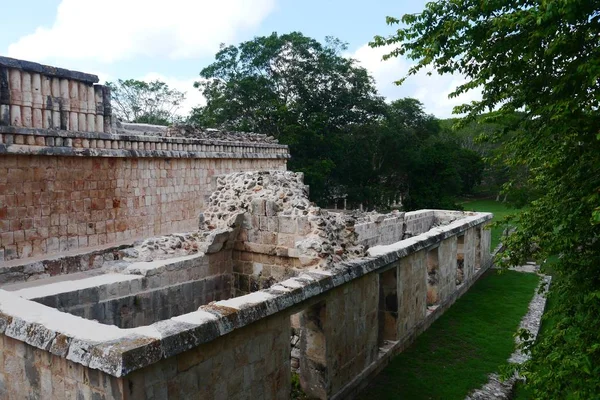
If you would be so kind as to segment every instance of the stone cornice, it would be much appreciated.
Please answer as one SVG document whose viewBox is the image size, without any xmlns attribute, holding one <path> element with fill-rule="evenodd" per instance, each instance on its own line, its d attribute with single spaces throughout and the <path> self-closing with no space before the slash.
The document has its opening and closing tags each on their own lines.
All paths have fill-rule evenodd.
<svg viewBox="0 0 600 400">
<path fill-rule="evenodd" d="M 0 56 L 0 67 L 18 69 L 23 71 L 37 73 L 52 77 L 75 80 L 87 83 L 98 83 L 100 79 L 96 75 L 45 65 L 33 62 Z"/>
<path fill-rule="evenodd" d="M 17 154 L 67 156 L 113 157 L 149 157 L 172 158 L 225 158 L 229 159 L 256 158 L 274 158 L 283 159 L 290 158 L 288 146 L 278 144 L 182 138 L 176 137 L 121 135 L 93 132 L 80 132 L 46 129 L 36 129 L 5 126 L 0 126 L 0 154 Z"/>
</svg>

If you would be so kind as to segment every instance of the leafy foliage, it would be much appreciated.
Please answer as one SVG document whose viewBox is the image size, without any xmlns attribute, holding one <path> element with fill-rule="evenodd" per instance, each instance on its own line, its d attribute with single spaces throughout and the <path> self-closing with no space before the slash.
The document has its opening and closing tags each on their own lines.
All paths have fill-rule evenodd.
<svg viewBox="0 0 600 400">
<path fill-rule="evenodd" d="M 176 113 L 185 98 L 185 94 L 169 87 L 166 83 L 156 80 L 151 82 L 147 82 L 133 79 L 123 80 L 119 79 L 116 83 L 108 82 L 107 83 L 111 90 L 112 102 L 113 108 L 118 118 L 126 122 L 155 124 L 160 125 L 168 125 L 174 122 L 177 118 Z"/>
<path fill-rule="evenodd" d="M 440 121 L 442 129 L 459 141 L 462 148 L 474 151 L 484 159 L 485 167 L 481 177 L 481 183 L 477 189 L 479 195 L 495 195 L 497 201 L 501 198 L 517 208 L 523 207 L 527 202 L 536 198 L 538 194 L 527 182 L 529 174 L 528 167 L 521 165 L 507 165 L 504 144 L 511 136 L 523 134 L 523 131 L 511 131 L 522 117 L 521 113 L 505 114 L 498 116 L 488 113 L 477 117 L 472 121 L 464 123 L 459 119 L 449 119 Z M 507 184 L 511 187 L 510 196 L 503 189 Z"/>
<path fill-rule="evenodd" d="M 288 34 L 259 37 L 236 46 L 221 47 L 214 62 L 199 73 L 204 80 L 195 83 L 207 100 L 207 106 L 196 109 L 190 119 L 199 125 L 229 128 L 234 130 L 251 131 L 273 135 L 283 143 L 289 144 L 294 157 L 290 162 L 290 169 L 302 171 L 311 187 L 311 194 L 317 201 L 323 201 L 332 195 L 331 190 L 334 186 L 329 178 L 336 164 L 336 150 L 343 134 L 351 127 L 373 122 L 380 116 L 384 107 L 383 101 L 376 93 L 373 80 L 365 70 L 340 54 L 346 46 L 337 39 L 328 38 L 325 45 L 298 32 Z"/>
<path fill-rule="evenodd" d="M 404 55 L 417 61 L 408 74 L 415 73 L 428 65 L 441 73 L 460 73 L 468 79 L 452 95 L 457 95 L 478 87 L 482 89 L 482 100 L 458 107 L 456 111 L 468 113 L 467 122 L 486 111 L 497 111 L 484 119 L 489 122 L 521 112 L 511 129 L 521 133 L 506 136 L 502 148 L 507 167 L 527 168 L 527 183 L 540 195 L 518 216 L 520 229 L 506 240 L 507 249 L 504 256 L 508 263 L 517 264 L 531 258 L 542 261 L 555 254 L 561 257 L 553 267 L 556 283 L 552 290 L 558 304 L 552 311 L 557 321 L 556 327 L 532 348 L 533 358 L 522 371 L 535 398 L 563 398 L 584 399 L 595 398 L 600 391 L 600 228 L 598 221 L 600 198 L 600 117 L 598 110 L 600 75 L 600 2 L 585 0 L 540 1 L 526 0 L 488 1 L 457 0 L 430 2 L 421 14 L 403 16 L 404 26 L 389 38 L 376 37 L 373 45 L 398 45 L 389 57 Z M 397 24 L 399 19 L 388 18 L 388 23 Z"/>
<path fill-rule="evenodd" d="M 415 99 L 403 99 L 387 104 L 378 96 L 371 76 L 351 59 L 341 56 L 346 44 L 330 37 L 322 44 L 297 32 L 259 37 L 236 46 L 221 47 L 214 62 L 199 73 L 204 80 L 195 83 L 207 99 L 207 105 L 196 109 L 190 119 L 198 125 L 264 133 L 277 137 L 281 142 L 289 145 L 293 157 L 289 164 L 290 169 L 304 172 L 306 181 L 311 187 L 311 197 L 322 205 L 329 205 L 332 199 L 345 197 L 351 206 L 362 205 L 369 209 L 385 207 L 412 193 L 410 207 L 426 206 L 437 207 L 454 203 L 449 199 L 477 182 L 480 168 L 475 155 L 462 151 L 458 144 L 439 137 L 440 128 L 437 120 L 423 111 L 423 105 Z M 474 161 L 469 171 L 460 169 L 461 157 Z M 434 159 L 439 155 L 432 150 L 436 147 L 445 146 L 444 162 Z M 423 178 L 436 173 L 440 180 L 428 180 Z M 450 176 L 454 183 L 448 185 L 442 180 Z"/>
</svg>

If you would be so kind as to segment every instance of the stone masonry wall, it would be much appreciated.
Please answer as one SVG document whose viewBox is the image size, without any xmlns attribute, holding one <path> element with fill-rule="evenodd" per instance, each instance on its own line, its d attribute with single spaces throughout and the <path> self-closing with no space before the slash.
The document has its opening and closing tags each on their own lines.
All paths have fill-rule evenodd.
<svg viewBox="0 0 600 400">
<path fill-rule="evenodd" d="M 108 87 L 96 84 L 99 80 L 97 76 L 0 56 L 0 126 L 9 126 L 29 128 L 57 129 L 90 132 L 111 132 L 112 114 L 110 99 L 110 91 Z"/>
<path fill-rule="evenodd" d="M 126 388 L 123 384 L 123 379 L 113 377 L 103 372 L 73 362 L 66 359 L 4 335 L 0 335 L 0 365 L 4 366 L 0 374 L 0 398 L 5 400 L 44 399 L 123 399 Z"/>
<path fill-rule="evenodd" d="M 65 307 L 56 307 L 60 310 L 88 319 L 96 320 L 102 324 L 115 325 L 121 328 L 131 328 L 150 325 L 161 320 L 167 320 L 173 317 L 195 311 L 202 305 L 215 301 L 224 300 L 231 297 L 232 289 L 231 275 L 219 275 L 213 277 L 172 285 L 162 288 L 143 291 L 136 294 L 84 304 L 73 305 Z"/>
<path fill-rule="evenodd" d="M 207 343 L 134 372 L 124 379 L 125 394 L 124 399 L 144 399 L 151 400 L 197 398 L 209 400 L 218 399 L 255 399 L 276 400 L 290 398 L 290 320 L 287 314 L 283 313 L 266 318 Z"/>
<path fill-rule="evenodd" d="M 107 262 L 103 268 L 77 274 L 65 287 L 65 281 L 61 280 L 41 286 L 27 282 L 14 283 L 3 287 L 16 295 L 76 316 L 123 328 L 131 328 L 149 325 L 159 321 L 195 311 L 201 306 L 214 301 L 229 299 L 233 292 L 231 253 L 230 249 L 211 254 L 200 254 L 181 260 L 156 262 L 151 270 L 121 261 Z"/>
<path fill-rule="evenodd" d="M 192 312 L 138 328 L 123 329 L 80 318 L 31 301 L 35 294 L 52 292 L 51 284 L 29 287 L 29 292 L 0 290 L 0 337 L 7 348 L 0 352 L 0 398 L 19 399 L 23 393 L 33 393 L 34 397 L 129 399 L 227 398 L 286 399 L 290 397 L 291 347 L 292 320 L 300 313 L 295 331 L 301 345 L 296 349 L 301 385 L 306 393 L 320 399 L 343 399 L 356 392 L 357 388 L 436 319 L 489 268 L 489 231 L 482 228 L 491 215 L 471 213 L 451 223 L 396 243 L 369 248 L 369 257 L 352 259 L 325 269 L 306 269 L 297 276 L 277 283 L 268 288 L 243 296 L 209 303 Z M 122 272 L 104 277 L 108 282 L 118 282 L 116 298 L 129 287 L 131 293 L 136 280 L 176 276 L 207 255 L 195 254 L 171 259 L 140 261 L 115 260 L 112 267 Z M 462 248 L 466 265 L 481 266 L 458 287 L 454 279 L 457 271 L 458 239 L 465 236 Z M 430 283 L 431 265 L 436 266 L 437 307 L 426 307 Z M 76 290 L 79 280 L 68 283 L 83 304 L 88 294 Z M 226 246 L 211 255 L 231 258 L 231 249 Z M 60 370 L 52 372 L 61 362 L 68 367 L 68 380 Z M 393 332 L 380 330 L 382 316 Z M 51 354 L 62 358 L 55 365 Z M 390 317 L 397 319 L 397 324 L 388 324 Z M 228 240 L 237 237 L 234 229 Z M 102 275 L 91 278 L 97 281 Z"/>
<path fill-rule="evenodd" d="M 400 260 L 398 267 L 398 317 L 397 326 L 398 338 L 407 336 L 414 328 L 418 323 L 425 319 L 427 314 L 426 301 L 427 286 L 426 281 L 426 251 L 420 251 Z"/>
<path fill-rule="evenodd" d="M 269 287 L 274 283 L 297 275 L 302 270 L 303 265 L 295 248 L 295 243 L 302 240 L 312 231 L 307 217 L 292 218 L 287 216 L 268 215 L 263 211 L 252 210 L 252 214 L 246 215 L 245 222 L 240 231 L 233 253 L 233 269 L 235 280 L 236 294 L 241 295 Z"/>
<path fill-rule="evenodd" d="M 327 310 L 329 323 L 327 327 L 327 351 L 330 364 L 329 368 L 330 394 L 334 394 L 340 391 L 345 385 L 376 360 L 378 352 L 378 288 L 379 282 L 377 274 L 372 274 L 343 287 L 330 292 L 327 297 Z"/>
<path fill-rule="evenodd" d="M 435 216 L 434 211 L 417 211 L 415 212 L 394 212 L 390 214 L 383 215 L 381 214 L 371 215 L 358 222 L 355 227 L 359 243 L 365 246 L 387 245 L 401 240 L 406 237 L 414 236 L 427 231 L 432 227 L 435 221 Z"/>
<path fill-rule="evenodd" d="M 123 158 L 2 155 L 0 159 L 0 262 L 102 245 L 196 228 L 198 215 L 205 206 L 205 199 L 212 191 L 213 176 L 238 171 L 274 169 L 285 169 L 286 159 L 207 159 Z"/>
</svg>

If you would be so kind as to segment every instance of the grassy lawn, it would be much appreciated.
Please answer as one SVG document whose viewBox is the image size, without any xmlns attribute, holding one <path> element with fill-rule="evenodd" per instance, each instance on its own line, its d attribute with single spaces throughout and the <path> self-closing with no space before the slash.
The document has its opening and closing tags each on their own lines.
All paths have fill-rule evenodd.
<svg viewBox="0 0 600 400">
<path fill-rule="evenodd" d="M 515 346 L 513 335 L 517 330 L 520 321 L 525 314 L 539 280 L 537 275 L 508 271 L 500 275 L 492 270 L 483 277 L 439 319 L 425 332 L 420 336 L 412 346 L 396 357 L 392 361 L 359 396 L 359 399 L 369 400 L 374 399 L 463 399 L 471 391 L 487 382 L 487 374 L 498 371 L 499 366 L 506 363 Z"/>
<path fill-rule="evenodd" d="M 492 199 L 485 199 L 483 200 L 475 200 L 466 202 L 462 204 L 466 211 L 489 212 L 493 213 L 494 217 L 493 221 L 497 221 L 508 215 L 514 214 L 519 212 L 519 209 L 508 208 L 506 204 Z M 502 232 L 506 226 L 501 227 L 493 227 L 491 233 L 491 239 L 492 251 L 501 241 Z"/>
</svg>

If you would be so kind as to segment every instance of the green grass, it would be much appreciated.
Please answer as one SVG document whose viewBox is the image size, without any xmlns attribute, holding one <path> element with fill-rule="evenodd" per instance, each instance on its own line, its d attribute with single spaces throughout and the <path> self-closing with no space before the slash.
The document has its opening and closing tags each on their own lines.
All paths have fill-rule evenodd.
<svg viewBox="0 0 600 400">
<path fill-rule="evenodd" d="M 466 211 L 489 212 L 493 213 L 494 217 L 493 221 L 498 221 L 508 215 L 514 214 L 519 212 L 519 210 L 514 208 L 510 208 L 504 203 L 489 199 L 482 200 L 475 200 L 466 202 L 462 204 Z M 498 226 L 491 229 L 491 241 L 492 251 L 501 241 L 502 232 L 507 226 Z"/>
<path fill-rule="evenodd" d="M 461 298 L 405 351 L 396 357 L 359 396 L 359 399 L 408 399 L 412 400 L 427 399 L 463 399 L 470 391 L 479 387 L 487 381 L 487 374 L 499 371 L 499 366 L 506 364 L 508 358 L 515 348 L 514 335 L 539 282 L 538 275 L 510 271 L 500 274 L 492 271 L 487 273 Z"/>
</svg>

